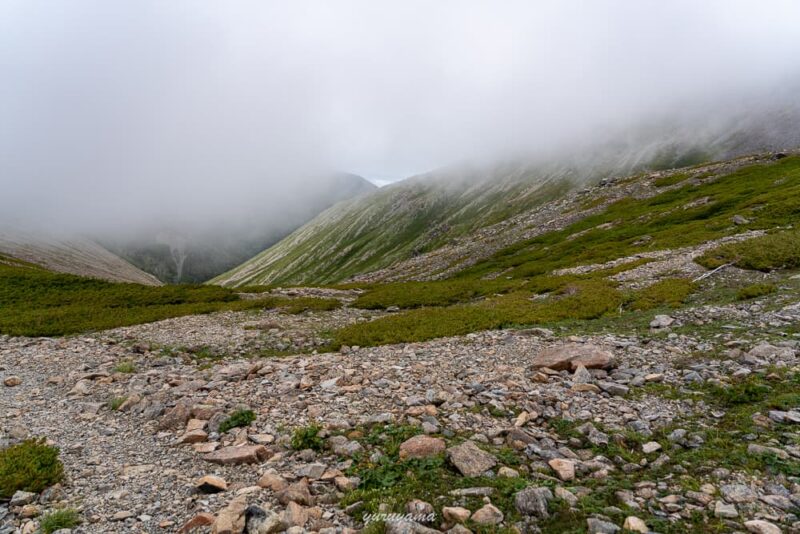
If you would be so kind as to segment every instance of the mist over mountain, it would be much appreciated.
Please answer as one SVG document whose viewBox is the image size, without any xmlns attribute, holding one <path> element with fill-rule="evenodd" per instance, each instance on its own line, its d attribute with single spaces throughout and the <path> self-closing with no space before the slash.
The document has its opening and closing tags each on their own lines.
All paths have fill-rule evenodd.
<svg viewBox="0 0 800 534">
<path fill-rule="evenodd" d="M 484 165 L 512 160 L 552 160 L 552 154 L 575 154 L 609 140 L 628 140 L 629 154 L 643 154 L 642 123 L 658 130 L 653 142 L 672 142 L 678 133 L 721 135 L 749 115 L 797 107 L 800 72 L 798 64 L 800 4 L 790 1 L 624 2 L 561 3 L 464 1 L 377 3 L 364 0 L 236 3 L 79 0 L 57 8 L 46 2 L 13 0 L 0 4 L 0 187 L 0 216 L 23 227 L 113 234 L 170 231 L 213 227 L 256 209 L 263 198 L 277 198 L 286 218 L 299 209 L 297 190 L 313 190 L 337 168 L 368 177 L 400 179 L 466 161 Z"/>
<path fill-rule="evenodd" d="M 211 216 L 207 224 L 189 224 L 170 220 L 168 212 L 162 215 L 163 223 L 156 223 L 131 231 L 119 233 L 97 233 L 99 241 L 105 246 L 143 270 L 153 274 L 162 281 L 170 283 L 197 283 L 204 282 L 243 262 L 275 243 L 301 225 L 335 203 L 374 191 L 376 187 L 359 176 L 341 173 L 315 181 L 315 188 L 296 188 L 286 196 L 265 196 L 249 207 L 221 219 Z"/>
<path fill-rule="evenodd" d="M 454 243 L 476 241 L 474 233 L 484 229 L 496 237 L 490 240 L 480 239 L 483 245 L 451 258 L 444 268 L 451 269 L 490 254 L 505 242 L 505 227 L 515 228 L 515 218 L 588 185 L 593 185 L 604 179 L 627 176 L 636 172 L 683 167 L 768 150 L 782 150 L 800 146 L 800 107 L 772 107 L 766 104 L 752 107 L 750 112 L 724 121 L 712 121 L 690 128 L 678 121 L 665 121 L 659 124 L 643 124 L 622 134 L 610 131 L 607 139 L 590 144 L 577 141 L 569 148 L 538 157 L 520 157 L 502 162 L 454 165 L 387 186 L 375 192 L 335 206 L 266 251 L 217 278 L 213 282 L 226 285 L 331 283 L 365 275 L 392 265 L 401 265 L 392 276 L 434 276 L 442 272 L 425 264 L 429 274 L 418 272 L 404 262 Z"/>
</svg>

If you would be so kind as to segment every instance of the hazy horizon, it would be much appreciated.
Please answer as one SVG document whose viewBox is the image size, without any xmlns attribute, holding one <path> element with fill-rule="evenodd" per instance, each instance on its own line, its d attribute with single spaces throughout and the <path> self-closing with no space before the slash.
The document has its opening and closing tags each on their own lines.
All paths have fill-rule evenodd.
<svg viewBox="0 0 800 534">
<path fill-rule="evenodd" d="M 26 0 L 8 0 L 0 4 L 0 180 L 0 214 L 19 223 L 78 230 L 137 228 L 159 218 L 175 218 L 201 224 L 233 217 L 245 209 L 292 210 L 326 173 L 348 171 L 381 185 L 463 161 L 492 161 L 512 157 L 538 158 L 621 142 L 619 150 L 641 151 L 661 141 L 706 142 L 742 128 L 770 128 L 772 116 L 800 117 L 800 31 L 800 4 L 791 1 L 567 2 L 410 1 L 398 3 L 360 1 L 238 2 L 175 1 L 110 2 L 81 0 L 60 4 Z"/>
</svg>

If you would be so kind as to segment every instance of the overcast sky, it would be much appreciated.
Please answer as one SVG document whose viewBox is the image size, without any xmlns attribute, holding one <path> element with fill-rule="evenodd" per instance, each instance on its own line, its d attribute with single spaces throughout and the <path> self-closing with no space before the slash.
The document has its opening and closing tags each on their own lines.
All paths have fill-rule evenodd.
<svg viewBox="0 0 800 534">
<path fill-rule="evenodd" d="M 335 169 L 357 173 L 382 183 L 458 161 L 553 148 L 590 136 L 691 109 L 715 109 L 732 114 L 756 100 L 797 99 L 790 89 L 800 73 L 800 2 L 793 0 L 582 1 L 366 0 L 274 1 L 0 0 L 0 213 L 97 223 L 114 219 L 134 221 L 171 208 L 197 214 L 282 190 L 288 180 L 296 183 Z"/>
</svg>

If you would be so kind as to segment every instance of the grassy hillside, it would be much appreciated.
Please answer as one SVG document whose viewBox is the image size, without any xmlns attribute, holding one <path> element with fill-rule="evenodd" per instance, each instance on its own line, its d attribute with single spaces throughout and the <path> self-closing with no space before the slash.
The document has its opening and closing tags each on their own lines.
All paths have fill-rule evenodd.
<svg viewBox="0 0 800 534">
<path fill-rule="evenodd" d="M 139 269 L 95 242 L 85 238 L 72 236 L 60 236 L 37 234 L 3 227 L 0 231 L 0 254 L 44 267 L 49 270 L 119 282 L 130 282 L 149 285 L 161 285 L 157 278 Z"/>
<path fill-rule="evenodd" d="M 363 346 L 425 340 L 483 330 L 525 325 L 546 325 L 564 321 L 595 319 L 611 314 L 680 305 L 694 288 L 686 279 L 668 279 L 653 287 L 638 291 L 622 291 L 609 276 L 642 264 L 646 259 L 635 260 L 635 254 L 691 246 L 750 230 L 768 230 L 770 235 L 710 251 L 698 261 L 711 268 L 728 262 L 747 269 L 767 270 L 796 268 L 800 263 L 800 249 L 797 230 L 790 229 L 800 218 L 800 157 L 794 156 L 748 166 L 723 176 L 689 180 L 689 175 L 660 182 L 665 192 L 648 199 L 627 198 L 558 232 L 551 232 L 507 248 L 450 279 L 425 283 L 411 282 L 371 286 L 354 305 L 366 308 L 404 307 L 407 311 L 367 323 L 355 324 L 336 333 L 333 346 L 350 345 Z M 598 264 L 630 256 L 634 261 L 613 269 L 598 269 L 589 274 L 554 276 L 554 271 L 583 265 Z M 742 217 L 746 224 L 734 224 L 734 217 Z"/>
<path fill-rule="evenodd" d="M 475 170 L 420 177 L 386 187 L 372 194 L 336 205 L 274 246 L 242 265 L 212 280 L 221 285 L 328 283 L 341 281 L 355 274 L 381 268 L 436 248 L 452 239 L 498 222 L 562 196 L 577 186 L 571 169 L 559 169 L 547 172 L 525 167 L 503 167 L 486 174 Z"/>
<path fill-rule="evenodd" d="M 326 299 L 289 299 L 277 297 L 243 300 L 232 290 L 216 286 L 192 285 L 152 286 L 124 283 L 113 283 L 102 280 L 52 272 L 31 264 L 0 256 L 0 335 L 53 336 L 108 329 L 116 327 L 155 321 L 178 316 L 209 313 L 213 311 L 282 308 L 295 312 L 310 308 L 330 309 L 338 305 L 338 301 L 331 302 Z"/>
<path fill-rule="evenodd" d="M 608 204 L 571 224 L 510 246 L 450 278 L 440 281 L 357 285 L 364 291 L 351 306 L 366 309 L 398 309 L 395 313 L 367 322 L 357 322 L 329 334 L 332 350 L 346 344 L 364 346 L 425 340 L 489 329 L 536 325 L 563 326 L 579 322 L 584 330 L 593 323 L 612 320 L 639 324 L 649 317 L 644 312 L 678 307 L 694 297 L 699 288 L 682 272 L 667 273 L 646 281 L 655 284 L 637 288 L 626 287 L 615 277 L 655 261 L 653 253 L 694 246 L 759 230 L 763 236 L 710 248 L 695 261 L 709 269 L 728 264 L 758 272 L 786 271 L 800 267 L 800 238 L 794 225 L 800 218 L 800 155 L 781 158 L 752 158 L 736 165 L 714 167 L 719 173 L 697 168 L 665 175 L 630 177 L 626 182 L 646 181 L 657 193 L 639 198 L 629 196 Z M 0 260 L 0 333 L 16 335 L 56 335 L 103 329 L 185 315 L 217 311 L 283 307 L 295 312 L 310 308 L 325 310 L 339 305 L 321 298 L 302 302 L 277 296 L 243 301 L 230 287 L 189 285 L 160 287 L 113 283 L 52 272 L 8 258 Z M 746 299 L 775 292 L 775 286 L 764 283 L 738 287 L 729 297 Z M 562 270 L 590 265 L 594 268 L 566 272 Z M 597 195 L 609 189 L 597 188 Z"/>
</svg>

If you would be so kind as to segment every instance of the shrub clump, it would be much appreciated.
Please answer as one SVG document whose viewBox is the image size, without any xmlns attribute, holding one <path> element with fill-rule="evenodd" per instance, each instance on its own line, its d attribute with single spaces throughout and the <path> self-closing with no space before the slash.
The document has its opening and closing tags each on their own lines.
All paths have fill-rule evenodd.
<svg viewBox="0 0 800 534">
<path fill-rule="evenodd" d="M 10 498 L 15 492 L 20 490 L 38 493 L 62 480 L 63 476 L 63 466 L 58 457 L 59 453 L 58 448 L 46 445 L 43 439 L 30 439 L 16 445 L 0 450 L 0 498 Z"/>
<path fill-rule="evenodd" d="M 320 425 L 316 424 L 312 424 L 308 426 L 295 429 L 291 441 L 292 449 L 299 450 L 311 449 L 317 451 L 321 451 L 324 447 L 324 439 L 319 435 L 322 429 Z"/>
<path fill-rule="evenodd" d="M 740 289 L 736 295 L 737 300 L 741 301 L 748 300 L 772 294 L 777 292 L 778 288 L 773 284 L 762 283 L 760 284 L 754 284 Z"/>
<path fill-rule="evenodd" d="M 75 509 L 67 508 L 51 512 L 43 516 L 40 522 L 40 527 L 43 534 L 51 534 L 61 529 L 72 529 L 80 524 L 80 519 L 78 513 Z"/>
<path fill-rule="evenodd" d="M 639 311 L 644 311 L 654 309 L 660 307 L 667 307 L 676 308 L 684 304 L 686 300 L 696 287 L 689 279 L 675 278 L 662 280 L 638 291 L 633 294 L 630 308 Z"/>
<path fill-rule="evenodd" d="M 120 407 L 124 404 L 128 397 L 112 397 L 108 402 L 108 406 L 110 410 L 115 411 L 119 410 Z"/>
<path fill-rule="evenodd" d="M 712 269 L 729 263 L 743 269 L 767 272 L 780 269 L 791 269 L 800 267 L 800 230 L 794 230 L 770 234 L 737 243 L 727 244 L 710 251 L 698 258 L 697 262 L 707 268 Z"/>
<path fill-rule="evenodd" d="M 114 372 L 126 374 L 132 374 L 136 372 L 136 367 L 134 363 L 130 360 L 126 360 L 118 363 L 113 369 Z"/>
<path fill-rule="evenodd" d="M 234 428 L 245 427 L 249 425 L 256 420 L 256 414 L 251 410 L 237 410 L 219 425 L 219 432 L 224 433 Z"/>
</svg>

